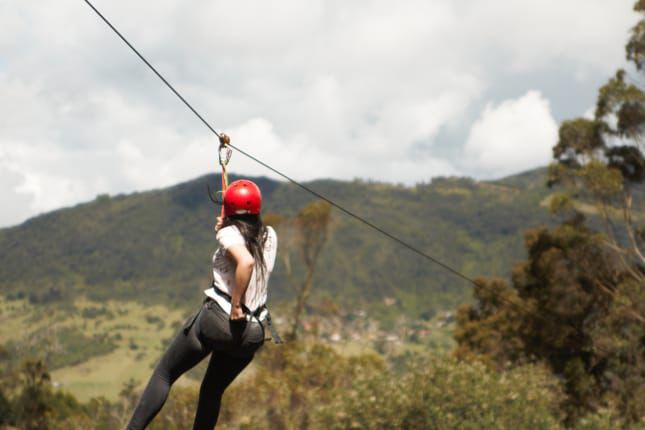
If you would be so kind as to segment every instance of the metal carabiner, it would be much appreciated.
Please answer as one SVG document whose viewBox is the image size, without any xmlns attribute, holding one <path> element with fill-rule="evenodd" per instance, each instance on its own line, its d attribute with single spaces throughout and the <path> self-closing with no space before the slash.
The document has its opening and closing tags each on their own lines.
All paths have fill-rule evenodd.
<svg viewBox="0 0 645 430">
<path fill-rule="evenodd" d="M 219 164 L 221 168 L 221 179 L 222 181 L 221 190 L 213 193 L 209 185 L 206 185 L 209 198 L 215 205 L 222 205 L 221 217 L 224 218 L 223 195 L 228 186 L 228 180 L 226 167 L 230 160 L 232 155 L 232 149 L 228 146 L 230 142 L 230 137 L 224 133 L 218 134 L 220 143 L 218 152 Z"/>
<path fill-rule="evenodd" d="M 221 176 L 222 188 L 221 192 L 222 198 L 222 204 L 220 216 L 223 219 L 225 216 L 225 208 L 223 204 L 223 195 L 228 187 L 228 178 L 227 174 L 226 167 L 230 160 L 232 155 L 232 150 L 229 146 L 230 142 L 230 137 L 222 132 L 219 136 L 220 143 L 219 150 L 219 161 L 221 168 Z"/>
</svg>

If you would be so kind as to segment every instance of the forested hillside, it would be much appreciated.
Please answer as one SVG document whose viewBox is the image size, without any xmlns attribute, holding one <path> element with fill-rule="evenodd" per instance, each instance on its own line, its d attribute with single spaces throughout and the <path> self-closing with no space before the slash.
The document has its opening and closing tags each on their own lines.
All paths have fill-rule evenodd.
<svg viewBox="0 0 645 430">
<path fill-rule="evenodd" d="M 4 296 L 29 298 L 33 302 L 63 300 L 79 293 L 94 299 L 126 299 L 181 304 L 190 303 L 210 281 L 210 260 L 215 244 L 213 226 L 217 210 L 207 198 L 206 184 L 219 184 L 219 177 L 209 175 L 169 188 L 127 195 L 99 196 L 94 201 L 36 217 L 18 226 L 0 231 L 0 291 Z M 546 185 L 546 170 L 540 169 L 497 181 L 479 182 L 466 178 L 436 178 L 430 183 L 412 187 L 359 181 L 319 180 L 307 185 L 413 245 L 468 275 L 508 275 L 512 260 L 523 257 L 522 231 L 531 226 L 552 222 L 546 210 L 540 206 L 550 192 Z M 470 286 L 464 281 L 338 211 L 333 211 L 329 239 L 324 246 L 314 281 L 316 295 L 333 297 L 338 302 L 377 306 L 386 297 L 394 298 L 415 315 L 453 307 L 469 297 Z M 265 212 L 292 215 L 314 198 L 293 185 L 262 178 L 254 178 L 262 188 L 266 204 Z M 293 292 L 284 275 L 284 267 L 278 263 L 272 284 L 272 300 L 291 300 Z M 283 242 L 279 252 L 293 252 L 294 272 L 302 271 L 296 252 Z"/>
</svg>

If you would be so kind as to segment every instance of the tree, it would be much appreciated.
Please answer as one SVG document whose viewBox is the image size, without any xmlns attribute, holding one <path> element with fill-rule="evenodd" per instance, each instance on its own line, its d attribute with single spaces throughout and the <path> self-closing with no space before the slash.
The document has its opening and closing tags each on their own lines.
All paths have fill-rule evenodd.
<svg viewBox="0 0 645 430">
<path fill-rule="evenodd" d="M 643 246 L 645 242 L 645 228 L 635 225 L 633 218 L 634 195 L 633 188 L 645 181 L 645 158 L 643 154 L 645 147 L 645 93 L 638 86 L 626 82 L 626 71 L 620 70 L 599 91 L 593 119 L 581 118 L 564 121 L 559 130 L 559 141 L 553 150 L 555 162 L 551 166 L 551 184 L 563 184 L 569 193 L 559 199 L 560 207 L 571 208 L 571 197 L 577 197 L 593 203 L 602 217 L 607 243 L 620 257 L 624 268 L 628 269 L 634 262 L 641 266 L 645 265 Z M 632 30 L 632 36 L 627 45 L 627 58 L 633 61 L 638 70 L 642 70 L 645 51 L 645 19 L 641 19 Z M 639 0 L 633 8 L 645 16 L 645 0 Z M 629 271 L 639 282 L 645 282 L 638 271 Z M 616 220 L 620 220 L 622 229 L 616 225 Z M 621 235 L 626 236 L 626 240 L 621 240 Z"/>
<path fill-rule="evenodd" d="M 301 318 L 307 301 L 311 293 L 313 285 L 313 279 L 320 254 L 329 234 L 329 227 L 331 219 L 331 205 L 323 200 L 316 200 L 301 208 L 295 217 L 289 218 L 276 214 L 268 214 L 264 217 L 267 223 L 272 225 L 280 230 L 280 253 L 287 280 L 296 290 L 297 294 L 296 303 L 294 309 L 292 326 L 288 337 L 292 340 L 296 339 Z M 297 249 L 304 264 L 304 278 L 300 281 L 296 281 L 291 259 L 291 252 L 293 248 Z"/>
<path fill-rule="evenodd" d="M 13 417 L 12 405 L 9 396 L 12 384 L 11 381 L 11 375 L 8 371 L 8 364 L 11 357 L 6 348 L 2 345 L 0 345 L 0 362 L 5 364 L 0 366 L 0 428 L 4 425 L 10 423 Z"/>
<path fill-rule="evenodd" d="M 270 225 L 279 231 L 279 250 L 278 254 L 284 269 L 288 284 L 291 286 L 295 286 L 293 269 L 291 259 L 291 251 L 294 247 L 295 235 L 294 221 L 290 218 L 277 213 L 268 213 L 263 217 L 266 224 Z"/>
<path fill-rule="evenodd" d="M 168 401 L 164 406 L 159 415 L 150 425 L 150 430 L 155 430 L 162 429 L 166 430 L 173 429 L 186 429 L 192 427 L 195 415 L 195 408 L 198 402 L 198 390 L 193 387 L 174 387 Z M 222 422 L 226 420 L 225 416 L 227 411 L 223 410 L 221 417 Z"/>
<path fill-rule="evenodd" d="M 645 414 L 645 261 L 644 253 L 645 229 L 635 221 L 634 208 L 643 209 L 634 199 L 645 178 L 645 140 L 645 93 L 635 85 L 626 82 L 626 71 L 620 70 L 599 90 L 594 117 L 563 121 L 559 131 L 559 140 L 553 151 L 554 155 L 549 184 L 561 186 L 563 191 L 551 200 L 552 211 L 563 217 L 563 222 L 552 230 L 541 227 L 527 231 L 524 239 L 529 258 L 513 267 L 511 286 L 504 280 L 478 280 L 475 290 L 475 304 L 459 307 L 455 337 L 459 345 L 456 354 L 463 358 L 478 357 L 499 368 L 537 361 L 546 363 L 554 374 L 562 379 L 567 397 L 564 405 L 570 424 L 588 411 L 606 407 L 615 408 L 629 421 L 640 421 Z M 633 28 L 626 55 L 639 71 L 643 68 L 645 38 L 645 19 Z M 584 211 L 600 221 L 600 231 L 588 225 Z M 645 16 L 645 0 L 639 0 L 633 8 Z"/>
<path fill-rule="evenodd" d="M 50 428 L 53 409 L 50 401 L 52 397 L 50 382 L 51 380 L 50 375 L 45 364 L 42 360 L 28 360 L 23 363 L 21 370 L 21 390 L 19 395 L 15 402 L 15 406 L 18 424 L 26 430 L 45 430 Z"/>
<path fill-rule="evenodd" d="M 295 224 L 298 232 L 297 241 L 303 261 L 305 265 L 305 276 L 299 287 L 296 305 L 294 311 L 293 323 L 290 335 L 290 339 L 296 339 L 297 333 L 305 304 L 311 292 L 313 284 L 313 279 L 317 263 L 322 249 L 328 237 L 328 229 L 331 218 L 331 207 L 329 203 L 319 200 L 311 203 L 301 209 L 298 213 L 295 219 Z"/>
<path fill-rule="evenodd" d="M 632 35 L 626 47 L 627 59 L 634 63 L 639 71 L 641 71 L 645 65 L 645 20 L 640 20 L 632 30 Z M 634 6 L 634 10 L 638 12 L 645 12 L 645 0 L 638 0 Z"/>
<path fill-rule="evenodd" d="M 464 305 L 458 309 L 455 336 L 458 343 L 457 355 L 462 358 L 477 357 L 500 369 L 534 361 L 544 362 L 563 382 L 567 396 L 564 407 L 571 422 L 591 410 L 610 404 L 635 421 L 645 413 L 645 323 L 640 316 L 645 310 L 645 291 L 631 276 L 617 270 L 616 254 L 605 246 L 602 236 L 587 227 L 581 216 L 552 229 L 538 228 L 528 231 L 525 238 L 529 259 L 513 267 L 512 287 L 503 280 L 477 280 L 475 305 Z"/>
</svg>

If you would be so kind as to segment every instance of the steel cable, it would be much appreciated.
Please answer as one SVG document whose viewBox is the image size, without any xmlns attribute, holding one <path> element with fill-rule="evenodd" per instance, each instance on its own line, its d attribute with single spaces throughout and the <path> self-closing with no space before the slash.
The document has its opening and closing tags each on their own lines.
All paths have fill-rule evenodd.
<svg viewBox="0 0 645 430">
<path fill-rule="evenodd" d="M 230 143 L 226 144 L 241 154 L 318 198 L 325 201 L 342 212 L 377 231 L 412 251 L 442 267 L 457 276 L 471 283 L 475 284 L 474 280 L 462 273 L 401 239 L 342 206 L 334 201 L 276 169 L 253 155 Z M 201 121 L 207 128 L 219 138 L 222 137 L 198 112 L 162 75 L 110 22 L 110 21 L 87 0 L 84 0 L 93 10 L 118 36 L 162 81 Z"/>
<path fill-rule="evenodd" d="M 373 229 L 404 247 L 441 267 L 475 286 L 486 289 L 482 283 L 478 283 L 473 279 L 405 241 L 360 216 L 325 196 L 285 174 L 249 153 L 229 143 L 226 145 L 281 177 L 334 207 L 349 216 Z M 197 111 L 157 70 L 110 22 L 103 14 L 95 8 L 89 0 L 84 0 L 90 7 L 108 26 L 157 76 L 196 116 L 209 130 L 219 138 L 222 137 Z M 500 295 L 499 300 L 526 311 L 538 319 L 547 322 L 551 321 L 544 316 L 529 309 L 517 302 L 509 300 Z M 581 338 L 587 337 L 582 330 L 570 323 L 564 323 L 578 333 Z"/>
</svg>

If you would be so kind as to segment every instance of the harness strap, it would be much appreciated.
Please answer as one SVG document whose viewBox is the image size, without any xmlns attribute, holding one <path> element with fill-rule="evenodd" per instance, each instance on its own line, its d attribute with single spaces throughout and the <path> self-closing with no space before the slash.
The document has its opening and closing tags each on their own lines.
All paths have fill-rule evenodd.
<svg viewBox="0 0 645 430">
<path fill-rule="evenodd" d="M 265 305 L 265 307 L 267 310 L 266 318 L 267 324 L 273 340 L 275 344 L 280 344 L 284 343 L 277 331 L 272 323 L 272 320 L 271 315 Z"/>
<path fill-rule="evenodd" d="M 266 304 L 262 305 L 252 312 L 250 310 L 246 305 L 242 304 L 242 308 L 245 314 L 256 319 L 264 327 L 263 320 L 266 320 L 267 326 L 271 335 L 271 339 L 277 344 L 281 344 L 284 343 L 273 324 L 270 312 Z M 212 287 L 216 294 L 227 300 L 223 301 L 217 300 L 217 302 L 226 312 L 230 313 L 231 305 L 231 296 L 227 293 L 217 287 L 213 281 Z"/>
</svg>

